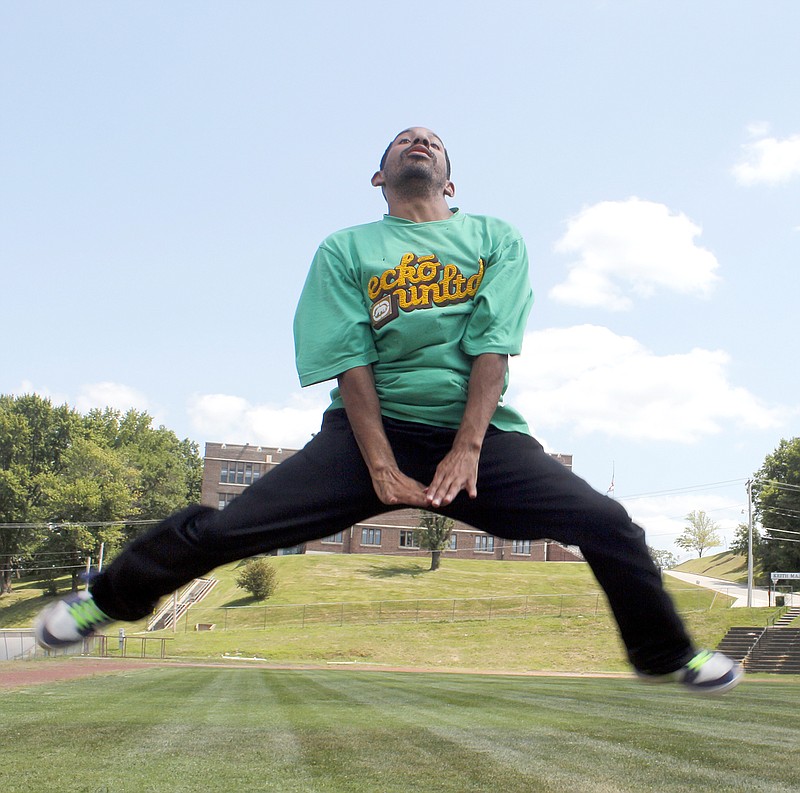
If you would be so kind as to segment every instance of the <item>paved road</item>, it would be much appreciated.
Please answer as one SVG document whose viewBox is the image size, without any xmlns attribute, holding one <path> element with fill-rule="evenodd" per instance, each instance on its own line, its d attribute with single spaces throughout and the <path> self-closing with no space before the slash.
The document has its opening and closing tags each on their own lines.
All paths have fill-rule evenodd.
<svg viewBox="0 0 800 793">
<path fill-rule="evenodd" d="M 685 582 L 711 589 L 735 598 L 733 607 L 747 607 L 747 584 L 737 584 L 725 580 L 697 574 L 666 570 L 665 574 Z M 752 607 L 768 607 L 768 590 L 754 587 L 752 594 Z M 800 594 L 796 593 L 786 595 L 786 605 L 800 606 Z"/>
</svg>

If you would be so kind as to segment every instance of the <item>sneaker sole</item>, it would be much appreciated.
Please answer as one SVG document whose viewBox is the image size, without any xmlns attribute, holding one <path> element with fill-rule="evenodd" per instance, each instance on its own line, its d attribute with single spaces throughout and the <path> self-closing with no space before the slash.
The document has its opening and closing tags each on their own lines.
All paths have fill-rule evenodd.
<svg viewBox="0 0 800 793">
<path fill-rule="evenodd" d="M 732 671 L 734 677 L 724 683 L 706 686 L 687 684 L 677 678 L 676 673 L 672 673 L 663 675 L 650 675 L 638 672 L 635 673 L 637 680 L 647 685 L 660 685 L 672 683 L 680 684 L 684 689 L 690 693 L 698 695 L 708 695 L 723 694 L 732 689 L 741 682 L 744 676 L 744 669 L 738 664 Z"/>
<path fill-rule="evenodd" d="M 687 684 L 683 684 L 684 688 L 693 694 L 702 695 L 721 695 L 731 690 L 741 682 L 744 676 L 744 671 L 741 665 L 737 665 L 732 671 L 733 677 L 724 683 L 706 686 Z"/>
</svg>

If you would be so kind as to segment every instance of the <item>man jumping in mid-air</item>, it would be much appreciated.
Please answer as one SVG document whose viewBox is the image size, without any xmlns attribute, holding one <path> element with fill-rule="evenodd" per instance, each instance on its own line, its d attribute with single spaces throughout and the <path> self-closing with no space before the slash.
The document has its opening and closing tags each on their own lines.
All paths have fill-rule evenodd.
<svg viewBox="0 0 800 793">
<path fill-rule="evenodd" d="M 221 564 L 328 536 L 382 512 L 409 506 L 433 510 L 502 538 L 524 540 L 547 538 L 578 546 L 609 599 L 632 666 L 643 679 L 655 682 L 677 681 L 694 692 L 720 693 L 738 684 L 741 667 L 720 653 L 696 650 L 662 585 L 640 529 L 617 502 L 597 492 L 543 450 L 520 415 L 504 403 L 508 355 L 518 355 L 532 301 L 525 244 L 513 226 L 494 218 L 466 214 L 447 205 L 455 192 L 447 153 L 441 139 L 428 129 L 413 126 L 394 137 L 371 181 L 385 196 L 389 210 L 382 220 L 336 232 L 319 245 L 294 317 L 297 367 L 302 385 L 338 380 L 319 432 L 304 448 L 261 478 L 222 511 L 195 505 L 174 514 L 133 542 L 83 591 L 52 604 L 38 617 L 37 640 L 48 649 L 75 643 L 113 620 L 138 621 L 152 611 L 160 598 Z"/>
</svg>

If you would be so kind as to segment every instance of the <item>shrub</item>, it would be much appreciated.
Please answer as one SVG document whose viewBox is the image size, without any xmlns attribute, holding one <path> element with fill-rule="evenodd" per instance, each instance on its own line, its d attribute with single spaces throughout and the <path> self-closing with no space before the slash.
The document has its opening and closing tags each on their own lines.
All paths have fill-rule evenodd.
<svg viewBox="0 0 800 793">
<path fill-rule="evenodd" d="M 258 600 L 265 600 L 274 593 L 277 583 L 277 573 L 272 564 L 265 558 L 258 558 L 247 561 L 239 574 L 236 578 L 236 582 L 239 587 L 246 590 Z"/>
</svg>

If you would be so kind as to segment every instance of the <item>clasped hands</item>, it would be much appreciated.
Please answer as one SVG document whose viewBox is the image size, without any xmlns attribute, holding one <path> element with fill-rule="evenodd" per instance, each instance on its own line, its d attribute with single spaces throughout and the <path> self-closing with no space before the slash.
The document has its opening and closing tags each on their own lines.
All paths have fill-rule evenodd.
<svg viewBox="0 0 800 793">
<path fill-rule="evenodd" d="M 396 465 L 373 473 L 372 478 L 374 488 L 381 502 L 387 505 L 405 504 L 412 507 L 425 508 L 437 508 L 449 505 L 463 489 L 471 499 L 477 497 L 477 477 L 480 449 L 462 448 L 453 448 L 440 462 L 430 484 L 426 486 L 418 481 L 404 474 Z"/>
</svg>

